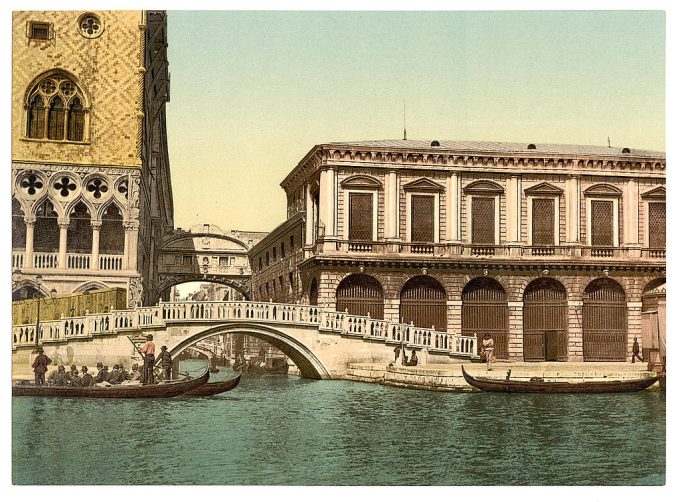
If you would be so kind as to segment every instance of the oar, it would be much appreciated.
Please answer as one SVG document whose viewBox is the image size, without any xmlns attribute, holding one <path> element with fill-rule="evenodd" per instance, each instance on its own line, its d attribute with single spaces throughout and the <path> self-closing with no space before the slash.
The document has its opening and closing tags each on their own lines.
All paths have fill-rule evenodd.
<svg viewBox="0 0 680 502">
<path fill-rule="evenodd" d="M 145 355 L 142 353 L 136 344 L 131 338 L 128 334 L 127 338 L 133 345 L 135 349 L 139 354 L 142 358 L 144 360 Z"/>
</svg>

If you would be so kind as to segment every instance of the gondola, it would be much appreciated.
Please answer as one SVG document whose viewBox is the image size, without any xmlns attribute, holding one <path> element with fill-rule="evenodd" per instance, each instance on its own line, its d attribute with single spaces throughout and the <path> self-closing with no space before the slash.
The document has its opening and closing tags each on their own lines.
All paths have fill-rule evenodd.
<svg viewBox="0 0 680 502">
<path fill-rule="evenodd" d="M 541 393 L 604 393 L 641 391 L 652 385 L 658 380 L 659 376 L 641 379 L 581 382 L 574 383 L 566 382 L 552 382 L 535 379 L 529 381 L 505 380 L 470 376 L 461 365 L 464 380 L 470 385 L 482 391 L 489 392 Z"/>
<path fill-rule="evenodd" d="M 202 375 L 196 378 L 171 382 L 146 385 L 127 385 L 123 384 L 104 387 L 97 386 L 85 387 L 55 386 L 37 386 L 30 384 L 18 384 L 12 386 L 12 396 L 74 397 L 83 398 L 161 398 L 174 397 L 190 391 L 205 384 L 210 377 L 207 368 Z"/>
<path fill-rule="evenodd" d="M 241 372 L 235 378 L 223 381 L 211 382 L 206 383 L 183 394 L 183 396 L 211 396 L 232 390 L 239 384 L 241 377 Z"/>
</svg>

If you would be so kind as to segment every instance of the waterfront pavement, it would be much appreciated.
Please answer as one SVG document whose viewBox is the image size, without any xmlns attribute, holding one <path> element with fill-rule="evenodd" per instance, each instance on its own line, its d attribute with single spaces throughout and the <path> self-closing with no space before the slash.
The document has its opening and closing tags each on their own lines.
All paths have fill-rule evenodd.
<svg viewBox="0 0 680 502">
<path fill-rule="evenodd" d="M 578 382 L 593 380 L 610 380 L 646 378 L 656 374 L 647 370 L 647 363 L 613 362 L 499 362 L 494 362 L 492 371 L 486 371 L 486 365 L 481 363 L 460 362 L 455 364 L 433 364 L 414 367 L 403 366 L 399 363 L 387 366 L 382 364 L 356 363 L 348 365 L 347 379 L 410 388 L 443 391 L 476 391 L 463 380 L 460 364 L 464 364 L 467 372 L 474 376 L 504 379 L 508 370 L 512 370 L 511 375 L 513 379 L 527 380 L 532 377 L 542 377 L 548 380 Z"/>
</svg>

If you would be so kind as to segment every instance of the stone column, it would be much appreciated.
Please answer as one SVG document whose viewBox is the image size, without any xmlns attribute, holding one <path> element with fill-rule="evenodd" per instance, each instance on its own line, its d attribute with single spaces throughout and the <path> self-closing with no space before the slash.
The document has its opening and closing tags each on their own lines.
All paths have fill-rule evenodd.
<svg viewBox="0 0 680 502">
<path fill-rule="evenodd" d="M 583 362 L 583 333 L 582 324 L 583 302 L 580 300 L 568 300 L 568 362 Z"/>
<path fill-rule="evenodd" d="M 398 179 L 396 171 L 392 171 L 387 172 L 386 179 L 385 190 L 384 194 L 385 198 L 385 211 L 384 215 L 385 221 L 385 239 L 398 239 L 399 233 L 399 222 L 398 218 L 399 198 Z"/>
<path fill-rule="evenodd" d="M 59 219 L 58 223 L 60 231 L 59 242 L 58 267 L 63 269 L 67 267 L 67 235 L 69 224 L 69 219 Z"/>
<path fill-rule="evenodd" d="M 581 256 L 581 237 L 580 233 L 581 225 L 581 205 L 580 178 L 576 175 L 570 175 L 567 181 L 567 187 L 565 201 L 565 206 L 567 219 L 566 224 L 566 244 L 570 246 L 575 246 L 571 253 L 573 256 Z"/>
<path fill-rule="evenodd" d="M 447 177 L 446 192 L 446 242 L 460 242 L 460 206 L 461 202 L 460 197 L 460 178 L 461 176 L 459 172 L 450 172 Z"/>
<path fill-rule="evenodd" d="M 519 361 L 523 361 L 523 301 L 508 301 L 508 314 L 509 318 L 508 331 L 508 352 L 510 360 Z"/>
<path fill-rule="evenodd" d="M 623 208 L 624 226 L 623 245 L 628 248 L 627 253 L 629 257 L 640 258 L 642 245 L 639 241 L 639 226 L 640 222 L 639 213 L 639 185 L 636 179 L 631 178 L 627 181 L 623 196 Z"/>
<path fill-rule="evenodd" d="M 307 183 L 305 187 L 305 212 L 306 216 L 305 223 L 305 247 L 310 247 L 313 243 L 314 230 L 313 228 L 314 224 L 313 205 L 313 200 L 311 192 L 311 183 Z"/>
<path fill-rule="evenodd" d="M 510 254 L 514 255 L 518 255 L 520 250 L 521 210 L 521 178 L 517 175 L 513 175 L 507 181 L 506 208 L 506 240 L 510 246 Z"/>
<path fill-rule="evenodd" d="M 123 263 L 125 269 L 132 270 L 136 270 L 137 266 L 137 247 L 139 227 L 139 223 L 135 221 L 129 221 L 124 223 L 125 233 L 125 239 Z"/>
<path fill-rule="evenodd" d="M 25 252 L 24 257 L 23 268 L 33 268 L 34 264 L 33 263 L 34 234 L 34 226 L 36 221 L 36 217 L 25 217 L 24 219 L 26 226 L 26 233 Z"/>
<path fill-rule="evenodd" d="M 100 233 L 100 229 L 103 222 L 96 220 L 91 221 L 92 229 L 92 245 L 90 267 L 91 270 L 99 270 L 99 255 Z"/>
</svg>

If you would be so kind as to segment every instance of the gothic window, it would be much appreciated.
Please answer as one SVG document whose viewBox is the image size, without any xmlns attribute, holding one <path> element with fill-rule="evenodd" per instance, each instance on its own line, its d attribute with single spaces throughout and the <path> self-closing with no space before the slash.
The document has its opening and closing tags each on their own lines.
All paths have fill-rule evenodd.
<svg viewBox="0 0 680 502">
<path fill-rule="evenodd" d="M 538 198 L 532 200 L 532 244 L 538 246 L 552 246 L 555 242 L 555 199 Z"/>
<path fill-rule="evenodd" d="M 349 200 L 350 209 L 349 220 L 349 241 L 368 241 L 373 240 L 373 197 L 372 193 L 349 193 Z"/>
<path fill-rule="evenodd" d="M 495 244 L 495 199 L 491 197 L 472 197 L 472 238 L 471 240 L 473 244 Z"/>
<path fill-rule="evenodd" d="M 26 244 L 26 226 L 24 218 L 24 213 L 17 199 L 13 198 L 12 201 L 12 249 L 24 249 Z"/>
<path fill-rule="evenodd" d="M 73 209 L 69 217 L 69 226 L 67 236 L 67 251 L 77 253 L 90 253 L 92 248 L 92 235 L 91 216 L 85 204 L 79 202 Z"/>
<path fill-rule="evenodd" d="M 614 206 L 613 201 L 593 200 L 591 207 L 591 240 L 592 246 L 614 246 L 614 241 L 613 212 Z"/>
<path fill-rule="evenodd" d="M 26 133 L 28 138 L 61 141 L 65 140 L 79 142 L 84 140 L 86 114 L 83 93 L 71 79 L 60 74 L 53 74 L 39 81 L 30 91 L 28 95 Z"/>
<path fill-rule="evenodd" d="M 666 206 L 665 202 L 649 202 L 649 213 L 648 217 L 649 221 L 649 248 L 665 248 L 666 244 Z"/>
<path fill-rule="evenodd" d="M 110 204 L 102 217 L 102 223 L 100 231 L 100 253 L 105 254 L 109 254 L 122 255 L 124 251 L 125 233 L 123 222 L 123 218 L 118 207 L 114 204 Z M 191 265 L 191 256 L 189 256 L 189 265 Z"/>
<path fill-rule="evenodd" d="M 434 242 L 435 197 L 431 195 L 411 195 L 411 242 L 425 242 L 429 243 Z"/>
<path fill-rule="evenodd" d="M 59 234 L 58 217 L 50 200 L 45 200 L 38 208 L 36 212 L 36 220 L 34 228 L 34 250 L 38 252 L 58 252 L 59 248 Z"/>
</svg>

